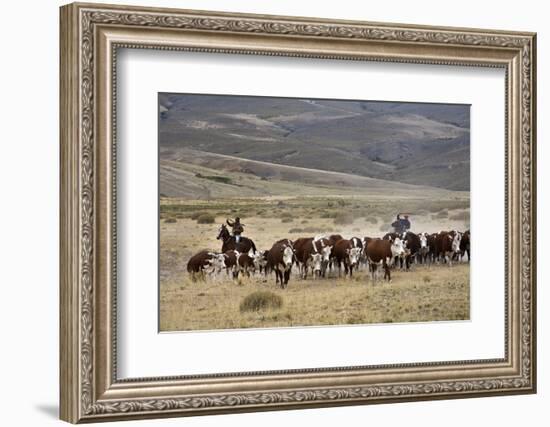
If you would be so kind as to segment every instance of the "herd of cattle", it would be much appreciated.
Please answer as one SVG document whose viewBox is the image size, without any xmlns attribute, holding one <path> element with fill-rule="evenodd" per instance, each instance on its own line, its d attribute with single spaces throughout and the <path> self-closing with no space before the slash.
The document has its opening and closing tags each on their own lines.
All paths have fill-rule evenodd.
<svg viewBox="0 0 550 427">
<path fill-rule="evenodd" d="M 470 231 L 460 232 L 455 230 L 429 234 L 408 231 L 402 234 L 388 233 L 381 238 L 361 237 L 353 237 L 347 240 L 337 233 L 329 236 L 303 237 L 295 240 L 283 239 L 275 242 L 269 250 L 257 250 L 254 241 L 242 236 L 238 243 L 223 224 L 219 230 L 217 239 L 222 241 L 222 249 L 220 253 L 204 250 L 191 257 L 187 265 L 187 270 L 192 276 L 225 272 L 236 279 L 240 273 L 247 276 L 255 272 L 266 275 L 275 271 L 276 283 L 285 289 L 288 284 L 293 267 L 297 268 L 299 275 L 306 280 L 309 272 L 315 277 L 326 277 L 329 272 L 337 270 L 340 278 L 343 265 L 345 275 L 352 276 L 354 270 L 367 266 L 373 281 L 383 274 L 385 280 L 391 281 L 391 266 L 409 270 L 413 263 L 423 264 L 446 263 L 451 267 L 453 260 L 461 260 L 466 256 L 470 261 Z"/>
</svg>

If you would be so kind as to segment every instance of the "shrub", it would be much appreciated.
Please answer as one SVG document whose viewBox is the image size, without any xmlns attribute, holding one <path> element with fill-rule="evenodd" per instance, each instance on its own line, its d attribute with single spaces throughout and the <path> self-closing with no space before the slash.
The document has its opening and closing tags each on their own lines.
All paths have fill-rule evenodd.
<svg viewBox="0 0 550 427">
<path fill-rule="evenodd" d="M 164 220 L 165 223 L 176 223 L 177 221 L 177 219 L 173 217 L 169 217 Z"/>
<path fill-rule="evenodd" d="M 339 213 L 334 219 L 333 221 L 335 225 L 347 225 L 351 224 L 355 221 L 354 220 L 352 215 L 348 213 Z"/>
<path fill-rule="evenodd" d="M 213 224 L 215 221 L 215 216 L 209 213 L 204 213 L 196 218 L 198 224 Z"/>
<path fill-rule="evenodd" d="M 321 214 L 320 217 L 321 218 L 327 219 L 327 218 L 331 219 L 335 218 L 338 214 L 336 212 L 328 211 Z"/>
<path fill-rule="evenodd" d="M 293 222 L 293 219 L 289 217 L 283 217 L 281 220 L 282 223 L 288 223 Z"/>
<path fill-rule="evenodd" d="M 197 220 L 200 216 L 206 213 L 207 212 L 201 211 L 196 211 L 198 212 L 193 212 L 189 217 L 193 220 Z"/>
<path fill-rule="evenodd" d="M 303 230 L 303 232 L 308 233 L 318 233 L 322 232 L 327 231 L 319 227 L 315 227 L 311 226 L 309 227 L 305 227 Z"/>
<path fill-rule="evenodd" d="M 423 282 L 426 283 L 430 283 L 431 281 L 431 277 L 429 276 L 423 276 Z"/>
<path fill-rule="evenodd" d="M 270 291 L 256 291 L 246 296 L 242 301 L 240 305 L 240 311 L 243 312 L 258 311 L 268 309 L 277 309 L 281 308 L 283 304 L 283 300 L 281 296 L 274 293 Z"/>
<path fill-rule="evenodd" d="M 301 233 L 305 231 L 301 228 L 292 228 L 287 231 L 292 234 L 297 233 Z"/>
</svg>

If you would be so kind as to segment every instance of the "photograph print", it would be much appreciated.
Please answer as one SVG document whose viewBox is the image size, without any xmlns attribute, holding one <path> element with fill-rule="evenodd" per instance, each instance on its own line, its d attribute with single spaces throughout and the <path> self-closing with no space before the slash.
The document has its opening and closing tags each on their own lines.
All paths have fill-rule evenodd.
<svg viewBox="0 0 550 427">
<path fill-rule="evenodd" d="M 189 331 L 470 320 L 470 105 L 456 104 L 169 93 L 158 94 L 159 175 L 159 331 Z"/>
</svg>

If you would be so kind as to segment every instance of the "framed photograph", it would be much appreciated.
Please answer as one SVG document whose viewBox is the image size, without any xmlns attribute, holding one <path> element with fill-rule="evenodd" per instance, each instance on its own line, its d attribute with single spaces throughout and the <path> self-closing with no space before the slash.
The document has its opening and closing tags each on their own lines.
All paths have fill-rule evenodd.
<svg viewBox="0 0 550 427">
<path fill-rule="evenodd" d="M 529 393 L 536 392 L 536 241 L 535 124 L 536 36 L 530 33 L 87 4 L 73 4 L 61 7 L 61 216 L 60 351 L 61 419 L 74 423 L 86 422 Z"/>
</svg>

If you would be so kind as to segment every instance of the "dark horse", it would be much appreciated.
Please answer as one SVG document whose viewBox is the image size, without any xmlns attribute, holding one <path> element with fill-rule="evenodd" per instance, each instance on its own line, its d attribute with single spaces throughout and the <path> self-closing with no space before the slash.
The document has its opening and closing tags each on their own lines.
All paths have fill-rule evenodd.
<svg viewBox="0 0 550 427">
<path fill-rule="evenodd" d="M 229 250 L 236 250 L 241 253 L 248 253 L 251 248 L 256 253 L 256 247 L 254 243 L 251 239 L 241 236 L 240 238 L 240 242 L 236 243 L 235 237 L 231 235 L 225 224 L 222 224 L 219 230 L 218 234 L 217 239 L 223 241 L 221 252 L 224 253 Z"/>
</svg>

